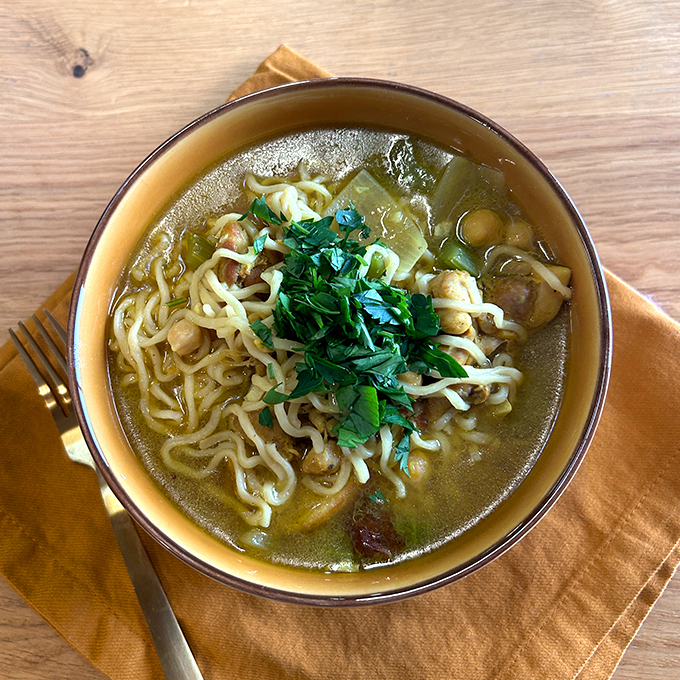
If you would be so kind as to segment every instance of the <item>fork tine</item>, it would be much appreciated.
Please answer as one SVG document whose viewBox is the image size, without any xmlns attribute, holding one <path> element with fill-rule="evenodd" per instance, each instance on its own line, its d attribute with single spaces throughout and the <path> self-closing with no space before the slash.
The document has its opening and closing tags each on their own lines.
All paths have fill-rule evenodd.
<svg viewBox="0 0 680 680">
<path fill-rule="evenodd" d="M 50 322 L 53 328 L 63 342 L 66 347 L 67 345 L 67 335 L 66 331 L 63 327 L 48 309 L 44 308 L 43 311 Z"/>
<path fill-rule="evenodd" d="M 10 327 L 9 331 L 11 338 L 15 345 L 19 355 L 37 386 L 40 394 L 43 398 L 48 408 L 55 418 L 60 414 L 64 417 L 62 411 L 55 397 L 51 388 L 43 377 L 34 361 L 26 350 L 16 334 Z"/>
<path fill-rule="evenodd" d="M 69 408 L 71 404 L 70 391 L 52 365 L 50 361 L 36 342 L 26 327 L 22 322 L 17 322 L 24 335 L 26 340 L 42 363 L 49 376 L 52 380 L 63 403 Z"/>
<path fill-rule="evenodd" d="M 46 342 L 48 346 L 60 364 L 65 373 L 68 373 L 67 363 L 64 355 L 61 350 L 56 344 L 36 315 L 34 314 L 32 318 L 38 330 Z M 55 320 L 52 322 L 53 316 L 50 322 L 59 324 Z"/>
</svg>

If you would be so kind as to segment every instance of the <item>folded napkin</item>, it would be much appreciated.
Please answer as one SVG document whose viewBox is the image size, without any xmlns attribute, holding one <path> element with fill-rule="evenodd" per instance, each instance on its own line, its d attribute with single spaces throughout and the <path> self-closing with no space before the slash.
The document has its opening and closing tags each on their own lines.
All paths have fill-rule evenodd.
<svg viewBox="0 0 680 680">
<path fill-rule="evenodd" d="M 673 574 L 680 558 L 680 466 L 678 459 L 680 392 L 680 326 L 616 277 L 608 273 L 615 337 L 611 386 L 601 423 L 582 467 L 560 500 L 532 532 L 502 557 L 466 579 L 403 602 L 362 608 L 325 609 L 279 603 L 240 592 L 198 574 L 144 534 L 143 539 L 206 679 L 283 680 L 415 678 L 484 679 L 602 679 L 610 676 L 635 632 Z M 8 343 L 0 352 L 0 571 L 22 597 L 103 673 L 116 680 L 147 680 L 163 677 L 152 644 L 101 502 L 93 472 L 70 462 L 62 450 L 58 433 L 19 357 Z M 278 49 L 236 93 L 240 94 L 283 82 L 329 75 L 284 46 Z M 73 277 L 45 302 L 65 323 Z M 654 348 L 654 361 L 639 362 L 642 346 Z"/>
</svg>

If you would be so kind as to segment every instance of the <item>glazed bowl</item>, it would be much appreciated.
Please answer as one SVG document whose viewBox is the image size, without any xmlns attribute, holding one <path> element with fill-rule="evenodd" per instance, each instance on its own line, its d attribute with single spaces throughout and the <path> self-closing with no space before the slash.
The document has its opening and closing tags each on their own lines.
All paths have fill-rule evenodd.
<svg viewBox="0 0 680 680">
<path fill-rule="evenodd" d="M 469 108 L 435 94 L 401 84 L 373 80 L 333 78 L 285 85 L 249 95 L 219 107 L 181 130 L 145 159 L 120 188 L 104 212 L 87 247 L 76 279 L 69 323 L 70 364 L 76 412 L 90 450 L 104 478 L 136 521 L 168 550 L 204 574 L 245 591 L 293 602 L 321 605 L 371 604 L 404 598 L 462 578 L 485 565 L 515 544 L 543 517 L 571 481 L 591 442 L 605 399 L 610 363 L 611 321 L 604 276 L 588 231 L 568 195 L 537 157 L 502 128 Z M 297 570 L 263 562 L 231 548 L 202 530 L 163 494 L 136 457 L 121 426 L 113 398 L 107 358 L 107 328 L 122 271 L 151 222 L 185 186 L 225 156 L 289 132 L 327 126 L 366 127 L 412 134 L 504 172 L 513 195 L 543 232 L 557 259 L 572 268 L 569 355 L 562 402 L 543 450 L 523 482 L 489 514 L 452 541 L 426 555 L 383 568 L 347 573 L 325 573 Z"/>
</svg>

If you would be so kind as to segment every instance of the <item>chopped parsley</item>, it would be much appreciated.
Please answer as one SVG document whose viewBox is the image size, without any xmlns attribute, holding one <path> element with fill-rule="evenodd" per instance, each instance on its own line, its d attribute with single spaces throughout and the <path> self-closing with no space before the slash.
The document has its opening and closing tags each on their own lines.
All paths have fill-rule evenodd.
<svg viewBox="0 0 680 680">
<path fill-rule="evenodd" d="M 273 427 L 273 418 L 270 407 L 266 407 L 260 412 L 258 418 L 258 422 L 262 425 L 271 428 Z"/>
<path fill-rule="evenodd" d="M 270 349 L 274 349 L 272 337 L 271 329 L 265 325 L 262 321 L 258 319 L 251 324 L 251 328 L 258 337 L 266 347 Z"/>
<path fill-rule="evenodd" d="M 280 225 L 285 221 L 285 217 L 282 213 L 279 217 L 270 209 L 263 194 L 263 196 L 254 200 L 251 205 L 248 211 L 240 217 L 238 221 L 243 221 L 251 214 L 271 224 Z"/>
<path fill-rule="evenodd" d="M 266 233 L 265 234 L 255 239 L 253 243 L 253 248 L 255 253 L 258 254 L 263 251 L 267 237 Z"/>
<path fill-rule="evenodd" d="M 422 374 L 436 371 L 443 377 L 467 377 L 464 369 L 449 355 L 438 348 L 431 339 L 440 332 L 440 322 L 429 295 L 414 294 L 376 279 L 360 276 L 360 268 L 366 265 L 366 246 L 349 236 L 357 230 L 365 240 L 370 234 L 363 217 L 351 206 L 319 220 L 292 221 L 284 230 L 284 244 L 290 248 L 282 269 L 283 276 L 274 313 L 274 331 L 277 336 L 303 344 L 303 360 L 296 365 L 298 384 L 289 395 L 274 387 L 263 396 L 266 404 L 275 404 L 317 393 L 334 392 L 340 414 L 333 432 L 340 446 L 355 447 L 371 438 L 385 425 L 399 425 L 403 433 L 395 448 L 395 460 L 406 474 L 411 433 L 417 428 L 405 413 L 412 412 L 412 401 L 399 382 L 398 375 L 410 370 Z M 262 196 L 253 202 L 248 212 L 272 224 L 281 225 L 286 219 L 273 213 Z M 250 326 L 266 346 L 272 348 L 272 331 L 259 320 Z M 339 230 L 331 228 L 335 221 Z"/>
</svg>

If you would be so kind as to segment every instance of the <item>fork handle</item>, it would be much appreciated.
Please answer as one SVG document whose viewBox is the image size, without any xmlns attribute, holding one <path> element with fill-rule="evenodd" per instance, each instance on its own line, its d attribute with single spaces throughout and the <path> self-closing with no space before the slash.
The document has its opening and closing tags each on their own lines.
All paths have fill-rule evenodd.
<svg viewBox="0 0 680 680">
<path fill-rule="evenodd" d="M 165 677 L 169 680 L 204 680 L 187 642 L 171 607 L 161 583 L 149 559 L 130 516 L 112 492 L 98 470 L 96 470 L 102 497 L 136 594 L 151 634 Z"/>
</svg>

